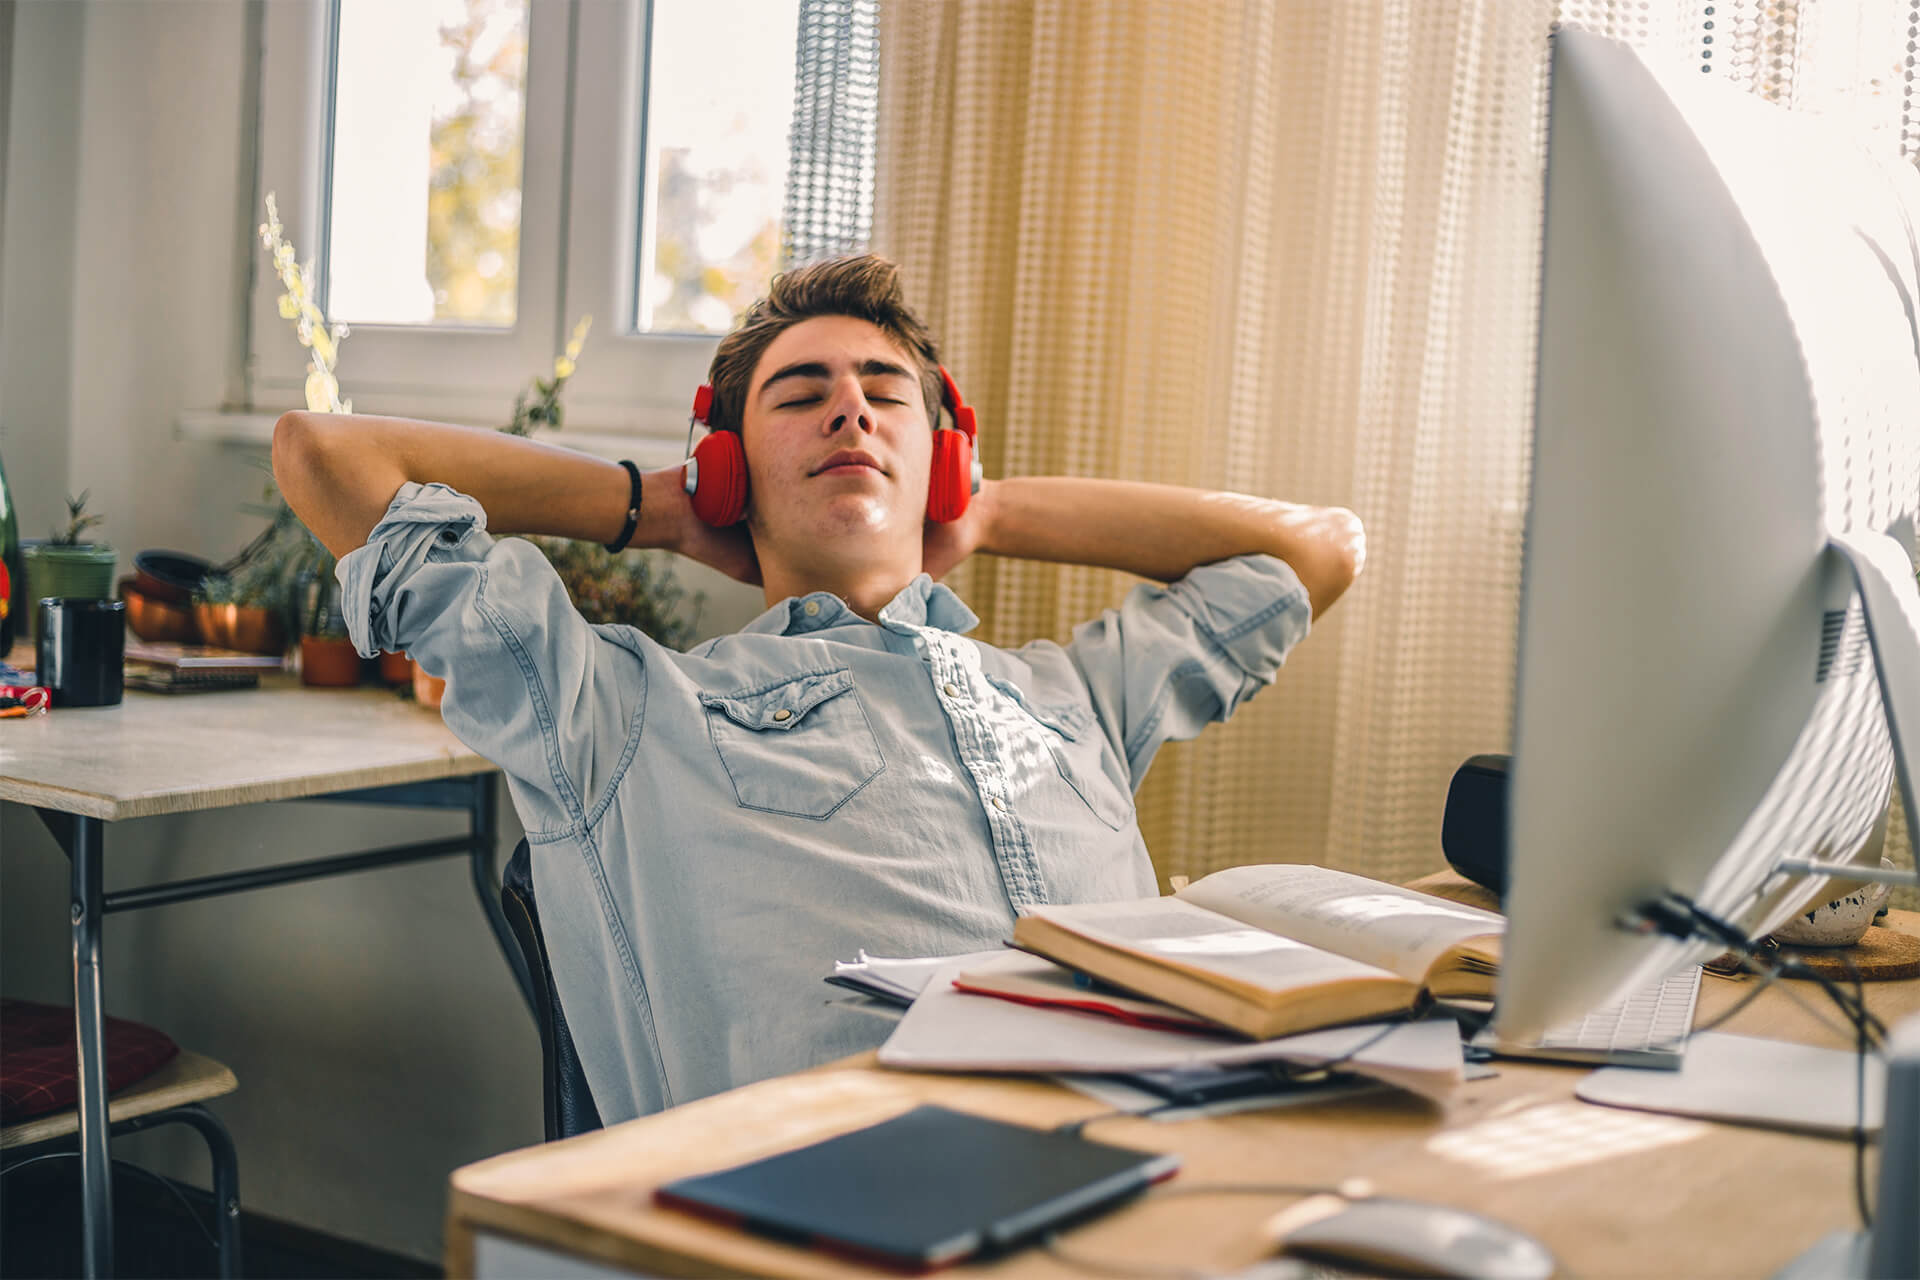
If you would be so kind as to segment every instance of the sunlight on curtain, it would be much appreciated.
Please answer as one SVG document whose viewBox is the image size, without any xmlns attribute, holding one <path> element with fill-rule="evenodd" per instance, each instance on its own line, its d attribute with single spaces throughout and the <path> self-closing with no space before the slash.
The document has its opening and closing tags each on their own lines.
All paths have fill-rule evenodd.
<svg viewBox="0 0 1920 1280">
<path fill-rule="evenodd" d="M 1536 317 L 1547 32 L 1558 17 L 1680 61 L 1716 48 L 1720 74 L 1778 62 L 1780 2 L 1707 6 L 1675 0 L 1375 0 L 1371 3 L 1010 0 L 962 5 L 899 0 L 882 8 L 876 249 L 897 260 L 980 420 L 987 474 L 1068 473 L 1163 481 L 1353 507 L 1369 528 L 1369 567 L 1266 692 L 1225 727 L 1164 752 L 1141 795 L 1141 824 L 1163 877 L 1261 860 L 1314 860 L 1390 879 L 1441 867 L 1438 833 L 1450 773 L 1469 754 L 1507 750 Z M 953 577 L 996 645 L 1055 636 L 1121 598 L 1131 581 L 1104 571 L 981 559 Z M 1911 106 L 1896 75 L 1894 128 Z"/>
</svg>

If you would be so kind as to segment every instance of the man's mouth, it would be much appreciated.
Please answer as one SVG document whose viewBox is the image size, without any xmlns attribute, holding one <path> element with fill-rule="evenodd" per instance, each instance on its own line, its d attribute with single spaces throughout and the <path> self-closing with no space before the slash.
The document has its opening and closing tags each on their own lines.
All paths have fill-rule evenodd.
<svg viewBox="0 0 1920 1280">
<path fill-rule="evenodd" d="M 870 455 L 855 451 L 843 451 L 830 456 L 814 471 L 813 475 L 852 474 L 865 470 L 870 470 L 884 474 L 884 470 L 876 459 Z"/>
</svg>

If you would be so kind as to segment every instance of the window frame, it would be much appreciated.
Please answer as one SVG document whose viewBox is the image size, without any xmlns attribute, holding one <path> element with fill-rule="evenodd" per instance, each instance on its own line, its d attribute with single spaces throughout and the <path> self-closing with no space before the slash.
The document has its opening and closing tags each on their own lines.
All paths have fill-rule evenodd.
<svg viewBox="0 0 1920 1280">
<path fill-rule="evenodd" d="M 568 388 L 568 414 L 603 428 L 649 435 L 677 435 L 684 444 L 693 396 L 705 377 L 720 335 L 634 331 L 645 166 L 651 14 L 651 0 L 589 0 L 579 5 L 573 74 L 575 121 L 608 121 L 606 129 L 573 128 L 569 142 L 570 191 L 564 295 L 569 326 L 583 313 L 596 317 L 588 347 Z"/>
<path fill-rule="evenodd" d="M 515 397 L 535 376 L 546 376 L 580 316 L 593 315 L 594 327 L 566 394 L 567 423 L 576 428 L 663 444 L 684 444 L 688 408 L 716 347 L 718 336 L 634 332 L 635 256 L 644 154 L 650 0 L 530 0 L 518 315 L 511 330 L 358 324 L 340 348 L 339 384 L 356 411 L 491 425 L 505 423 Z M 333 0 L 278 0 L 264 7 L 260 54 L 262 73 L 254 227 L 264 219 L 264 195 L 274 191 L 287 238 L 323 272 L 333 47 Z M 256 410 L 273 411 L 303 406 L 307 356 L 278 312 L 279 281 L 254 238 L 245 376 L 247 400 Z"/>
</svg>

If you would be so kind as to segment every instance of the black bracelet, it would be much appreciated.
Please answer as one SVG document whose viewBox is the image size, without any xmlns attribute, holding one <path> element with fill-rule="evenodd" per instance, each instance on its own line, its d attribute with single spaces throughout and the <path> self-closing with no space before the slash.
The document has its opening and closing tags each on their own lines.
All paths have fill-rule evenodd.
<svg viewBox="0 0 1920 1280">
<path fill-rule="evenodd" d="M 615 540 L 603 545 L 609 553 L 619 553 L 627 547 L 637 528 L 640 515 L 642 488 L 641 474 L 633 462 L 622 459 L 618 464 L 627 471 L 630 481 L 630 502 L 623 529 Z"/>
</svg>

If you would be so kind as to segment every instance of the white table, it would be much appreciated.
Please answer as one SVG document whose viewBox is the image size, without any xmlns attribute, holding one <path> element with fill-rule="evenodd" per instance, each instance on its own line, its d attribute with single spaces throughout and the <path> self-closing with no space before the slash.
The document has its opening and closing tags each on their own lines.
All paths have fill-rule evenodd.
<svg viewBox="0 0 1920 1280">
<path fill-rule="evenodd" d="M 102 1033 L 102 918 L 111 913 L 457 854 L 468 856 L 482 909 L 530 1005 L 530 986 L 499 903 L 495 850 L 497 811 L 491 763 L 465 748 L 433 711 L 379 689 L 307 689 L 290 676 L 271 675 L 255 690 L 166 695 L 128 691 L 118 707 L 57 709 L 44 716 L 0 721 L 0 799 L 34 807 L 70 860 L 75 1019 L 79 1053 L 79 1106 L 85 1265 L 88 1276 L 112 1274 L 112 1211 Z M 300 798 L 467 810 L 470 830 L 462 836 L 103 893 L 104 824 L 130 819 Z"/>
</svg>

